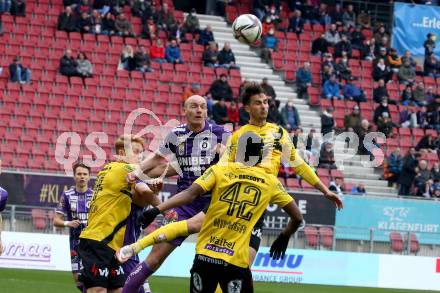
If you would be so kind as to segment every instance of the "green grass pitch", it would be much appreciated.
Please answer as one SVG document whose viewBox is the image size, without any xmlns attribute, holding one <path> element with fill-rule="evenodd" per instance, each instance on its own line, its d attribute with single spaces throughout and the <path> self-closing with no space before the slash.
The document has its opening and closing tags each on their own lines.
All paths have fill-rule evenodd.
<svg viewBox="0 0 440 293">
<path fill-rule="evenodd" d="M 24 292 L 41 293 L 77 293 L 79 292 L 75 287 L 70 273 L 66 272 L 39 271 L 34 270 L 0 269 L 0 292 L 5 293 L 20 293 Z M 395 293 L 400 292 L 405 293 L 430 293 L 435 291 L 417 291 L 394 289 L 381 289 L 353 287 L 321 286 L 315 285 L 282 284 L 254 282 L 255 293 L 365 293 Z M 188 279 L 182 278 L 160 277 L 152 277 L 150 283 L 154 293 L 184 293 L 189 292 Z"/>
</svg>

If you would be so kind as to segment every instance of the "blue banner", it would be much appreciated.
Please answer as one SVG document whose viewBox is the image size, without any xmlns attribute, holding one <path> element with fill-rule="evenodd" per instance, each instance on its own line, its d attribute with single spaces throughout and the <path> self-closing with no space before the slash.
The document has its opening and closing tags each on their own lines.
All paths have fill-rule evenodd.
<svg viewBox="0 0 440 293">
<path fill-rule="evenodd" d="M 388 236 L 390 231 L 412 232 L 416 234 L 421 243 L 430 244 L 440 244 L 440 202 L 433 201 L 404 199 L 350 196 L 344 197 L 344 209 L 338 212 L 336 216 L 336 238 L 342 239 L 365 240 L 370 240 L 370 228 L 373 228 L 373 239 L 376 241 L 390 241 Z"/>
<path fill-rule="evenodd" d="M 396 48 L 400 56 L 403 55 L 406 50 L 408 50 L 415 56 L 424 56 L 424 49 L 423 45 L 429 32 L 436 35 L 438 40 L 440 36 L 440 7 L 428 5 L 415 5 L 396 2 L 394 5 L 394 23 L 392 43 L 392 47 Z M 440 47 L 438 44 L 435 50 L 435 55 L 440 56 Z"/>
</svg>

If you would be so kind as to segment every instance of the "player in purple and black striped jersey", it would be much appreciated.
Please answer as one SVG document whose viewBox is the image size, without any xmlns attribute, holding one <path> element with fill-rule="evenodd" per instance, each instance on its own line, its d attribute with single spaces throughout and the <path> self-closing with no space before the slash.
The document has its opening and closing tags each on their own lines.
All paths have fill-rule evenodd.
<svg viewBox="0 0 440 293">
<path fill-rule="evenodd" d="M 77 252 L 77 247 L 79 243 L 79 236 L 87 224 L 88 214 L 90 205 L 93 195 L 93 190 L 87 186 L 90 179 L 90 167 L 89 167 L 82 163 L 76 163 L 73 167 L 75 186 L 62 194 L 58 205 L 54 219 L 54 226 L 59 227 L 69 227 L 70 233 L 69 239 L 70 243 L 71 264 L 73 277 L 79 290 L 82 292 L 83 288 L 82 283 L 78 281 L 78 273 L 80 269 L 80 258 Z"/>
<path fill-rule="evenodd" d="M 231 133 L 222 126 L 207 121 L 207 106 L 206 101 L 203 97 L 195 95 L 185 100 L 184 111 L 187 122 L 173 129 L 166 137 L 158 152 L 149 157 L 140 164 L 140 169 L 151 178 L 155 178 L 161 176 L 167 159 L 171 164 L 172 168 L 168 168 L 166 176 L 170 176 L 178 174 L 178 190 L 179 192 L 187 188 L 212 165 L 217 163 L 221 153 Z M 139 265 L 148 267 L 148 272 L 145 276 L 145 278 L 152 274 L 168 256 L 172 251 L 184 241 L 185 237 L 175 238 L 172 242 L 165 242 L 155 245 L 145 261 Z M 209 193 L 190 204 L 174 209 L 174 212 L 176 216 L 175 220 L 179 221 L 191 218 L 203 210 L 209 205 L 210 199 Z M 127 179 L 131 180 L 135 180 L 134 172 L 132 177 Z M 128 276 L 126 284 L 131 281 Z"/>
</svg>

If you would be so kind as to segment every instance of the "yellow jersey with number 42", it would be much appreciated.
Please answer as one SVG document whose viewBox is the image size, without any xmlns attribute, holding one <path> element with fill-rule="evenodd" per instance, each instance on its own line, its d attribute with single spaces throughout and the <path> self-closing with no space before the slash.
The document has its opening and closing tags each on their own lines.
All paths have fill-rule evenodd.
<svg viewBox="0 0 440 293">
<path fill-rule="evenodd" d="M 194 183 L 199 185 L 207 192 L 211 192 L 212 198 L 201 230 L 199 234 L 196 246 L 196 253 L 223 260 L 233 265 L 245 268 L 249 266 L 249 243 L 252 230 L 269 203 L 278 204 L 281 208 L 294 200 L 285 190 L 277 178 L 260 167 L 248 167 L 240 163 L 233 162 L 223 166 L 215 165 L 206 170 Z"/>
</svg>

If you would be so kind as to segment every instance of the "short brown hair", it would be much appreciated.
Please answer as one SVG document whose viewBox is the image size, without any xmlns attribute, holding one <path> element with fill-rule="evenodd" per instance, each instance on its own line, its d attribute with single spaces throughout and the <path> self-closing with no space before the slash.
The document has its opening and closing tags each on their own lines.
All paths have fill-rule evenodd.
<svg viewBox="0 0 440 293">
<path fill-rule="evenodd" d="M 249 105 L 252 96 L 261 94 L 266 92 L 264 90 L 259 83 L 255 82 L 250 82 L 244 86 L 244 88 L 243 92 L 241 96 L 242 100 L 242 103 L 245 105 Z"/>
<path fill-rule="evenodd" d="M 125 145 L 129 142 L 133 143 L 134 142 L 141 144 L 143 148 L 145 146 L 145 142 L 143 138 L 139 136 L 128 134 L 124 134 L 120 136 L 119 136 L 116 141 L 115 144 L 115 150 L 117 154 L 121 149 L 125 150 Z"/>
<path fill-rule="evenodd" d="M 74 164 L 73 167 L 73 173 L 75 176 L 77 168 L 81 167 L 87 169 L 89 174 L 90 174 L 91 170 L 91 168 L 83 163 L 82 162 L 78 162 Z"/>
</svg>

